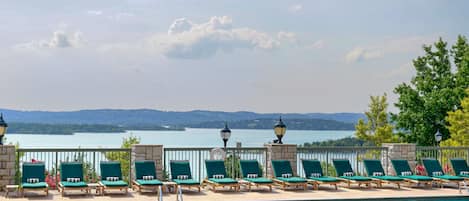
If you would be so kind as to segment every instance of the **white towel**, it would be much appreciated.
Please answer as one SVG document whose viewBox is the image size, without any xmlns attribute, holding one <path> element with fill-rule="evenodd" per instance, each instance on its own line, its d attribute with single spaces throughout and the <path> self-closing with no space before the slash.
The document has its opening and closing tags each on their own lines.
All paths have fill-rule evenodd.
<svg viewBox="0 0 469 201">
<path fill-rule="evenodd" d="M 223 179 L 224 177 L 224 175 L 220 174 L 216 174 L 218 175 L 213 175 L 213 178 L 218 179 Z"/>
<path fill-rule="evenodd" d="M 412 174 L 413 173 L 409 171 L 408 171 L 401 172 L 401 175 L 404 176 L 411 176 Z"/>
<path fill-rule="evenodd" d="M 288 173 L 286 174 L 282 174 L 282 177 L 285 178 L 289 178 L 293 175 Z"/>
<path fill-rule="evenodd" d="M 343 176 L 347 177 L 351 177 L 355 175 L 354 174 L 353 172 L 345 172 L 344 171 Z"/>
<path fill-rule="evenodd" d="M 189 179 L 189 176 L 187 175 L 179 175 L 178 174 L 177 179 L 181 180 L 185 180 Z"/>
<path fill-rule="evenodd" d="M 256 174 L 247 174 L 247 178 L 256 178 L 259 176 Z"/>
<path fill-rule="evenodd" d="M 373 172 L 373 174 L 371 175 L 376 176 L 383 176 L 383 172 Z"/>
<path fill-rule="evenodd" d="M 311 173 L 311 177 L 313 177 L 318 178 L 322 176 L 321 173 Z"/>
</svg>

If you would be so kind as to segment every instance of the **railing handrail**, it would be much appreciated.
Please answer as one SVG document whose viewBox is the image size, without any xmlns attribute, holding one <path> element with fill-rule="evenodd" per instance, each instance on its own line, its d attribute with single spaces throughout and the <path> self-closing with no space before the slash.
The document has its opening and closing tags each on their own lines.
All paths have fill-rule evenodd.
<svg viewBox="0 0 469 201">
<path fill-rule="evenodd" d="M 17 151 L 20 152 L 100 152 L 119 151 L 131 151 L 131 148 L 18 148 Z"/>
<path fill-rule="evenodd" d="M 298 147 L 297 150 L 343 150 L 368 150 L 372 149 L 379 150 L 384 150 L 388 149 L 387 147 L 369 146 L 314 146 L 312 147 Z"/>
<path fill-rule="evenodd" d="M 205 151 L 209 151 L 218 147 L 171 147 L 169 148 L 164 148 L 164 150 L 171 151 L 199 151 L 197 150 Z M 227 150 L 264 150 L 268 149 L 264 147 L 243 147 L 239 148 L 233 147 L 227 147 Z"/>
</svg>

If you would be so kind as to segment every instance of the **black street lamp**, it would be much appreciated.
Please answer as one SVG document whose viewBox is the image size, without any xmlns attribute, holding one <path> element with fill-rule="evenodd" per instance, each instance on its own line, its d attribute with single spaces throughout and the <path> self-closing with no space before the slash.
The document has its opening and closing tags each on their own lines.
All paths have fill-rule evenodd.
<svg viewBox="0 0 469 201">
<path fill-rule="evenodd" d="M 3 118 L 3 114 L 1 112 L 0 114 L 0 145 L 3 145 L 3 138 L 6 132 L 8 125 L 4 120 Z"/>
<path fill-rule="evenodd" d="M 435 141 L 437 144 L 437 146 L 439 146 L 442 139 L 442 134 L 439 130 L 439 128 L 435 134 Z"/>
<path fill-rule="evenodd" d="M 280 117 L 278 122 L 275 124 L 274 129 L 275 135 L 277 136 L 278 140 L 277 144 L 283 144 L 282 139 L 286 132 L 286 126 L 283 122 L 281 117 Z"/>
<path fill-rule="evenodd" d="M 220 135 L 224 143 L 224 150 L 226 151 L 227 142 L 229 139 L 231 135 L 231 131 L 228 127 L 227 123 L 225 121 L 225 127 L 220 131 Z"/>
</svg>

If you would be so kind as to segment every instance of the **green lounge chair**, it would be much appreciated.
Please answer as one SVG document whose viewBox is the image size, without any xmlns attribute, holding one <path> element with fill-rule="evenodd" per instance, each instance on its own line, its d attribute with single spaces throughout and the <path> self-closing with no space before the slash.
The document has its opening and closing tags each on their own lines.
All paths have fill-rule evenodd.
<svg viewBox="0 0 469 201">
<path fill-rule="evenodd" d="M 48 185 L 45 181 L 45 164 L 43 163 L 34 163 L 24 162 L 22 168 L 22 181 L 21 188 L 20 190 L 22 195 L 24 196 L 24 192 L 25 190 L 32 191 L 43 191 L 47 194 L 45 195 L 48 196 Z"/>
<path fill-rule="evenodd" d="M 123 182 L 122 175 L 121 166 L 120 162 L 101 162 L 100 165 L 101 177 L 101 181 L 98 183 L 101 185 L 102 189 L 102 194 L 105 194 L 106 190 L 110 190 L 115 189 L 122 191 L 126 194 L 128 193 L 128 183 L 124 181 Z"/>
<path fill-rule="evenodd" d="M 386 175 L 383 167 L 380 160 L 368 159 L 363 160 L 368 177 L 373 178 L 371 179 L 375 180 L 379 187 L 383 187 L 382 186 L 383 183 L 394 184 L 400 189 L 400 185 L 404 182 L 404 179 L 400 177 L 394 176 Z"/>
<path fill-rule="evenodd" d="M 242 176 L 248 187 L 249 191 L 250 191 L 252 186 L 257 186 L 255 187 L 259 188 L 259 186 L 266 186 L 268 187 L 270 191 L 272 191 L 272 187 L 273 181 L 270 179 L 263 177 L 262 176 L 261 170 L 259 166 L 259 164 L 257 160 L 240 160 L 240 164 Z"/>
<path fill-rule="evenodd" d="M 301 187 L 305 190 L 307 189 L 307 180 L 305 179 L 294 175 L 290 162 L 291 161 L 285 160 L 272 160 L 272 167 L 274 175 L 274 180 L 273 178 L 274 183 L 279 184 L 282 188 L 284 190 L 288 187 L 295 186 L 296 188 Z"/>
<path fill-rule="evenodd" d="M 337 184 L 341 183 L 342 181 L 336 178 L 332 177 L 324 176 L 320 161 L 318 160 L 302 160 L 302 164 L 306 179 L 307 179 L 308 183 L 313 185 L 314 189 L 317 190 L 321 184 L 328 184 L 335 187 L 336 191 L 338 189 Z"/>
<path fill-rule="evenodd" d="M 413 173 L 407 160 L 394 159 L 396 160 L 391 160 L 391 162 L 395 171 L 396 175 L 396 176 L 406 179 L 404 180 L 410 184 L 410 183 L 414 183 L 418 185 L 422 184 L 428 187 L 431 187 L 433 182 L 433 178 L 428 176 L 416 175 Z"/>
<path fill-rule="evenodd" d="M 465 159 L 462 159 L 458 158 L 456 159 L 451 159 L 451 164 L 453 168 L 455 175 L 464 178 L 465 180 L 469 180 L 469 167 Z"/>
<path fill-rule="evenodd" d="M 223 160 L 206 160 L 205 162 L 207 177 L 202 183 L 203 186 L 209 185 L 213 188 L 211 189 L 216 192 L 216 187 L 230 187 L 230 190 L 234 188 L 235 192 L 240 190 L 240 185 L 238 181 L 234 179 L 228 177 L 226 172 L 225 165 Z"/>
<path fill-rule="evenodd" d="M 184 187 L 186 187 L 190 189 L 195 187 L 199 193 L 201 189 L 200 186 L 200 182 L 196 180 L 193 179 L 190 166 L 189 161 L 185 160 L 179 161 L 174 160 L 170 162 L 171 180 L 177 184 L 177 186 Z M 177 189 L 175 189 L 176 191 L 177 193 Z"/>
<path fill-rule="evenodd" d="M 359 187 L 364 184 L 366 187 L 371 188 L 371 183 L 373 183 L 373 181 L 371 178 L 362 176 L 356 175 L 352 168 L 351 164 L 350 164 L 349 160 L 345 159 L 333 159 L 333 164 L 335 168 L 338 178 L 347 183 L 347 187 L 350 188 L 352 183 L 354 183 L 358 184 L 358 188 Z"/>
<path fill-rule="evenodd" d="M 156 191 L 160 193 L 160 195 L 162 195 L 161 188 L 163 184 L 160 180 L 157 179 L 155 164 L 155 162 L 151 160 L 145 160 L 141 161 L 135 161 L 134 166 L 135 164 L 135 179 L 132 181 L 133 185 L 133 189 L 139 191 L 137 192 L 142 192 L 142 190 L 147 190 Z"/>
<path fill-rule="evenodd" d="M 453 183 L 458 186 L 458 190 L 460 187 L 460 183 L 464 181 L 464 178 L 462 177 L 451 175 L 445 174 L 438 160 L 434 159 L 423 159 L 422 161 L 426 171 L 427 175 L 432 177 L 439 183 L 442 188 L 444 183 L 445 184 Z"/>
<path fill-rule="evenodd" d="M 84 181 L 83 176 L 83 164 L 80 162 L 62 162 L 60 166 L 60 174 L 61 180 L 58 185 L 58 189 L 60 193 L 61 191 L 62 196 L 64 196 L 66 191 L 69 190 L 79 190 L 86 193 L 90 193 L 90 189 L 86 182 Z"/>
</svg>

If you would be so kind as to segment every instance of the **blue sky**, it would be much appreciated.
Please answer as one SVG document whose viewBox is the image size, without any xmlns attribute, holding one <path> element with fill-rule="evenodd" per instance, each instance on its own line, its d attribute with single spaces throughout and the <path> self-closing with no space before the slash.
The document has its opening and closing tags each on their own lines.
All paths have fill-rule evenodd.
<svg viewBox="0 0 469 201">
<path fill-rule="evenodd" d="M 243 1 L 152 1 L 140 0 L 124 1 L 16 1 L 0 4 L 0 38 L 0 67 L 2 78 L 0 108 L 32 110 L 68 110 L 102 108 L 148 108 L 166 110 L 186 110 L 201 109 L 231 111 L 247 110 L 259 112 L 362 112 L 366 110 L 370 95 L 388 94 L 392 105 L 396 98 L 392 91 L 397 84 L 409 81 L 413 74 L 412 59 L 422 54 L 421 45 L 434 42 L 439 36 L 452 43 L 458 34 L 469 35 L 467 23 L 469 2 L 465 1 Z"/>
</svg>

